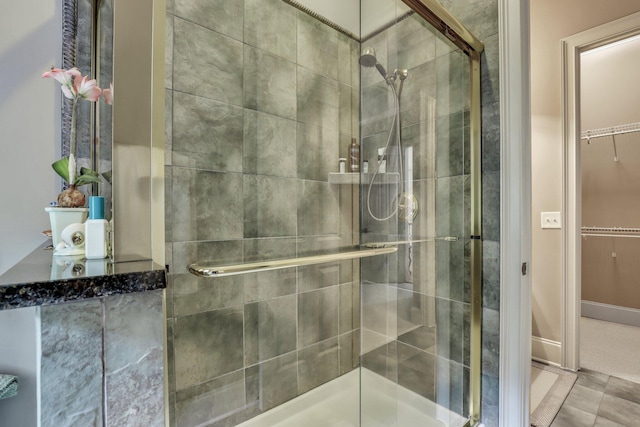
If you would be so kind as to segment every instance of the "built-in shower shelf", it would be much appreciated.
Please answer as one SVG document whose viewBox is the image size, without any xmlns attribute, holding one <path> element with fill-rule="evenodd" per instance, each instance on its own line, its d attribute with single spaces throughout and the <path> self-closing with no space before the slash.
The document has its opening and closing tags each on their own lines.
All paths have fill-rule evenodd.
<svg viewBox="0 0 640 427">
<path fill-rule="evenodd" d="M 356 185 L 362 183 L 366 184 L 370 183 L 374 174 L 370 173 L 329 173 L 329 184 L 339 184 Z M 374 184 L 394 184 L 399 182 L 399 172 L 390 172 L 388 173 L 378 173 L 375 177 Z"/>
</svg>

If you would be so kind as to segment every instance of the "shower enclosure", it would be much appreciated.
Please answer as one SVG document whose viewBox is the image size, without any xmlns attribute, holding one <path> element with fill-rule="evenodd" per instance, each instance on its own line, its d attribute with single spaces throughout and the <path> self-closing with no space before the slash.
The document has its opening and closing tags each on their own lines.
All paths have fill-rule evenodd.
<svg viewBox="0 0 640 427">
<path fill-rule="evenodd" d="M 361 35 L 354 34 L 292 0 L 248 0 L 208 6 L 185 0 L 167 10 L 167 118 L 166 213 L 167 258 L 171 265 L 167 301 L 169 421 L 172 426 L 360 426 L 472 426 L 479 420 L 480 396 L 480 128 L 479 57 L 483 46 L 435 1 L 395 1 L 361 2 Z M 359 143 L 359 170 L 339 172 L 338 158 L 347 158 L 353 138 Z"/>
</svg>

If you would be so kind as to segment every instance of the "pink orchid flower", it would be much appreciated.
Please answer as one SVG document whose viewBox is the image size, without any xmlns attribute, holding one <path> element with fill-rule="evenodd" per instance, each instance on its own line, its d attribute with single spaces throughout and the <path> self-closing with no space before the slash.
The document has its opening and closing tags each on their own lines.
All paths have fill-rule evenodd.
<svg viewBox="0 0 640 427">
<path fill-rule="evenodd" d="M 81 77 L 81 72 L 75 67 L 68 70 L 53 68 L 50 71 L 43 73 L 42 78 L 52 78 L 59 82 L 62 86 L 61 87 L 64 96 L 70 99 L 75 99 L 77 94 L 74 85 L 74 78 Z"/>
<path fill-rule="evenodd" d="M 98 87 L 95 79 L 91 79 L 87 76 L 82 76 L 81 72 L 75 67 L 68 70 L 53 68 L 50 71 L 43 73 L 42 78 L 53 78 L 61 84 L 61 89 L 65 97 L 72 100 L 85 99 L 89 101 L 96 102 L 100 97 L 102 90 Z"/>
<path fill-rule="evenodd" d="M 106 89 L 104 89 L 102 93 L 106 104 L 111 105 L 112 105 L 114 92 L 113 91 L 113 84 L 111 81 L 110 86 L 110 88 Z"/>
<path fill-rule="evenodd" d="M 74 85 L 77 96 L 79 98 L 85 99 L 89 101 L 96 102 L 99 98 L 101 94 L 102 90 L 98 87 L 95 79 L 89 80 L 88 76 L 76 76 L 74 81 Z"/>
</svg>

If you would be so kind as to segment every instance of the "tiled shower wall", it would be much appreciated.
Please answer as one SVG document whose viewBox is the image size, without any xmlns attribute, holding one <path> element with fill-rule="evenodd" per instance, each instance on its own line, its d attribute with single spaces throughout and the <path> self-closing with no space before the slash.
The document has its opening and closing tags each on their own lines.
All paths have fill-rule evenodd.
<svg viewBox="0 0 640 427">
<path fill-rule="evenodd" d="M 359 286 L 351 262 L 290 269 L 216 279 L 199 278 L 188 273 L 187 266 L 192 262 L 212 260 L 218 265 L 308 254 L 354 243 L 357 238 L 357 190 L 328 183 L 329 172 L 337 172 L 339 157 L 346 157 L 347 146 L 358 131 L 358 43 L 279 0 L 229 0 L 215 3 L 202 0 L 174 0 L 167 3 L 166 110 L 166 221 L 167 261 L 170 265 L 167 304 L 168 357 L 170 421 L 172 426 L 213 425 L 235 425 L 353 369 L 358 364 Z"/>
</svg>

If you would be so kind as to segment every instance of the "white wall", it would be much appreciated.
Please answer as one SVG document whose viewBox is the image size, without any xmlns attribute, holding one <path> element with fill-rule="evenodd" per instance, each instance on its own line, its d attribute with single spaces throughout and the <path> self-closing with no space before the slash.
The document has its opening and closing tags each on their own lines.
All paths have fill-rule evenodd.
<svg viewBox="0 0 640 427">
<path fill-rule="evenodd" d="M 616 2 L 603 2 L 599 0 L 538 0 L 530 2 L 531 20 L 531 91 L 532 129 L 532 326 L 533 336 L 549 340 L 556 346 L 553 350 L 558 350 L 561 343 L 562 285 L 561 230 L 540 229 L 540 213 L 544 211 L 562 211 L 562 157 L 561 62 L 560 39 L 628 15 L 640 10 L 640 3 L 628 1 Z M 534 346 L 534 357 L 559 362 L 559 350 L 545 355 L 542 348 Z"/>
<path fill-rule="evenodd" d="M 393 2 L 386 0 L 296 0 L 301 4 L 324 17 L 357 35 L 362 35 L 363 40 L 373 32 L 392 22 L 399 16 L 411 9 L 401 2 Z M 360 16 L 360 10 L 362 10 L 362 16 Z"/>
<path fill-rule="evenodd" d="M 582 131 L 589 129 L 595 129 L 625 124 L 640 122 L 640 103 L 638 99 L 640 88 L 638 81 L 640 66 L 640 37 L 634 37 L 621 42 L 589 51 L 581 55 L 581 108 L 580 115 Z"/>
<path fill-rule="evenodd" d="M 53 81 L 41 79 L 41 74 L 53 65 L 60 66 L 61 56 L 61 2 L 53 0 L 22 0 L 13 2 L 3 1 L 0 16 L 0 108 L 0 275 L 47 239 L 40 232 L 51 227 L 43 208 L 56 198 L 59 180 L 50 165 L 57 159 L 60 143 L 60 86 Z"/>
</svg>

